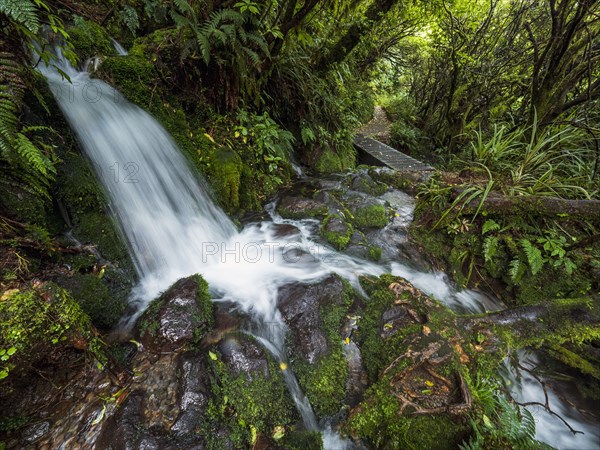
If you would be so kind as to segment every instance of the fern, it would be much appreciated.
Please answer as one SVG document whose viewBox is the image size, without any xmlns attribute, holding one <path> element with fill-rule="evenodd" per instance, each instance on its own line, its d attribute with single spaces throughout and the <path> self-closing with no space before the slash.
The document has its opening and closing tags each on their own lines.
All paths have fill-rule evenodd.
<svg viewBox="0 0 600 450">
<path fill-rule="evenodd" d="M 492 262 L 492 261 L 498 250 L 500 241 L 498 237 L 494 236 L 487 236 L 483 243 L 483 254 L 485 262 Z"/>
<path fill-rule="evenodd" d="M 544 259 L 543 259 L 541 251 L 527 239 L 522 239 L 519 241 L 525 253 L 531 274 L 535 275 L 540 272 L 544 264 Z"/>
<path fill-rule="evenodd" d="M 509 263 L 509 270 L 508 272 L 511 280 L 515 285 L 521 280 L 524 275 L 526 271 L 527 267 L 518 257 Z"/>
<path fill-rule="evenodd" d="M 38 10 L 37 6 L 45 6 L 42 2 L 38 1 L 34 3 L 28 0 L 2 0 L 0 3 L 0 13 L 6 15 L 9 20 L 15 23 L 23 26 L 30 32 L 34 34 L 38 33 L 40 27 L 40 23 L 38 15 Z"/>
<path fill-rule="evenodd" d="M 498 223 L 491 219 L 489 219 L 483 224 L 482 229 L 482 235 L 483 235 L 491 231 L 496 231 L 500 230 L 500 226 Z"/>
</svg>

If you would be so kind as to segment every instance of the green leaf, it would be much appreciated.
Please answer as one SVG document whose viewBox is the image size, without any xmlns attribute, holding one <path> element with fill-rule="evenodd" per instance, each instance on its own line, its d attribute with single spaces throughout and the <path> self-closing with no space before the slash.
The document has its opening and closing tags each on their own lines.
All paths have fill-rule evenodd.
<svg viewBox="0 0 600 450">
<path fill-rule="evenodd" d="M 208 351 L 208 354 L 211 360 L 216 360 L 218 359 L 216 354 L 211 351 Z"/>
</svg>

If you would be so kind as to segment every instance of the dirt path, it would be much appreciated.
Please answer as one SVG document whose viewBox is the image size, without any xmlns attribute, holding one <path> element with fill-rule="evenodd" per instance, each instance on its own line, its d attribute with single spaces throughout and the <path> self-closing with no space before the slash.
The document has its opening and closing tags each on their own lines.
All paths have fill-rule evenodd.
<svg viewBox="0 0 600 450">
<path fill-rule="evenodd" d="M 375 107 L 373 119 L 358 131 L 359 133 L 389 145 L 391 123 L 382 107 L 378 105 Z"/>
</svg>

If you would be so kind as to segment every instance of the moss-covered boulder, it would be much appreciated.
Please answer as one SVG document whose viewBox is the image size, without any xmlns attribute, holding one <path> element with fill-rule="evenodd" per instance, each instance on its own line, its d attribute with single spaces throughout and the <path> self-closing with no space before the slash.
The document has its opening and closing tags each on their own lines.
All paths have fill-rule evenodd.
<svg viewBox="0 0 600 450">
<path fill-rule="evenodd" d="M 385 206 L 374 201 L 370 200 L 359 203 L 359 204 L 352 207 L 351 211 L 353 216 L 352 221 L 355 226 L 362 229 L 375 228 L 382 228 L 386 226 L 388 222 L 388 219 Z"/>
<path fill-rule="evenodd" d="M 343 280 L 334 274 L 319 282 L 311 284 L 296 283 L 281 288 L 279 292 L 279 309 L 285 322 L 290 328 L 290 342 L 291 364 L 303 390 L 311 402 L 316 414 L 321 417 L 335 414 L 341 407 L 346 396 L 346 384 L 348 377 L 348 364 L 344 355 L 342 329 L 347 314 L 356 297 L 352 288 Z"/>
<path fill-rule="evenodd" d="M 385 193 L 389 189 L 388 185 L 382 182 L 373 179 L 368 173 L 364 172 L 360 172 L 351 176 L 350 183 L 350 187 L 352 190 L 362 192 L 372 196 L 379 196 Z"/>
<path fill-rule="evenodd" d="M 51 282 L 42 283 L 38 282 L 33 288 L 21 290 L 15 289 L 3 292 L 0 301 L 0 380 L 7 378 L 12 371 L 30 370 L 33 364 L 50 355 L 59 356 L 61 352 L 72 348 L 89 351 L 102 363 L 106 362 L 104 347 L 92 325 L 89 317 L 66 290 Z"/>
<path fill-rule="evenodd" d="M 460 354 L 446 339 L 436 334 L 435 327 L 428 324 L 430 317 L 452 316 L 451 312 L 402 279 L 390 276 L 384 276 L 379 279 L 367 277 L 360 279 L 370 298 L 362 314 L 358 329 L 354 336 L 360 346 L 367 372 L 373 384 L 366 392 L 364 400 L 352 411 L 347 428 L 353 436 L 361 438 L 376 448 L 427 448 L 446 449 L 455 448 L 470 433 L 465 418 L 472 405 L 471 395 L 461 372 Z"/>
<path fill-rule="evenodd" d="M 206 281 L 198 274 L 190 277 L 179 280 L 157 299 L 150 304 L 136 325 L 136 333 L 149 351 L 158 353 L 172 351 L 192 343 L 199 343 L 202 338 L 211 328 L 214 321 L 213 306 Z"/>
<path fill-rule="evenodd" d="M 212 398 L 209 402 L 205 417 L 200 429 L 206 440 L 206 448 L 214 449 L 227 448 L 250 448 L 260 436 L 267 448 L 277 448 L 277 442 L 295 429 L 295 423 L 299 418 L 283 378 L 282 371 L 287 369 L 272 358 L 260 344 L 248 335 L 234 334 L 224 337 L 218 345 L 209 350 Z"/>
<path fill-rule="evenodd" d="M 69 35 L 69 41 L 73 44 L 74 50 L 78 57 L 82 61 L 94 56 L 110 56 L 116 54 L 116 52 L 108 34 L 104 28 L 95 22 L 81 19 L 77 19 L 73 25 L 67 28 Z"/>
<path fill-rule="evenodd" d="M 141 57 L 133 55 L 117 56 L 108 57 L 104 59 L 96 76 L 105 80 L 114 85 L 125 98 L 135 104 L 145 108 L 149 106 L 151 99 L 150 91 L 149 87 L 157 77 L 154 67 L 151 61 Z"/>
<path fill-rule="evenodd" d="M 134 269 L 126 246 L 114 220 L 108 212 L 108 202 L 106 196 L 95 175 L 90 163 L 80 154 L 72 152 L 66 152 L 58 166 L 59 177 L 55 190 L 55 198 L 64 206 L 66 215 L 71 222 L 73 235 L 84 244 L 92 244 L 96 246 L 103 257 L 118 265 L 121 269 L 125 270 L 130 278 L 134 277 Z M 98 171 L 103 170 L 96 167 Z"/>
<path fill-rule="evenodd" d="M 61 277 L 59 283 L 69 291 L 80 306 L 90 317 L 95 326 L 101 329 L 108 330 L 116 326 L 123 315 L 126 307 L 126 296 L 113 295 L 106 284 L 102 280 L 99 273 L 81 274 L 77 273 L 70 277 Z M 102 275 L 106 270 L 104 268 Z"/>
<path fill-rule="evenodd" d="M 323 218 L 328 212 L 328 208 L 324 203 L 308 198 L 296 196 L 284 196 L 278 204 L 277 211 L 282 217 L 291 219 L 314 218 Z"/>
<path fill-rule="evenodd" d="M 354 168 L 356 163 L 356 152 L 351 144 L 341 148 L 336 151 L 328 148 L 322 151 L 315 161 L 311 161 L 311 166 L 319 173 L 340 173 Z"/>
<path fill-rule="evenodd" d="M 325 239 L 329 243 L 339 250 L 343 250 L 348 246 L 351 237 L 354 231 L 352 225 L 347 222 L 338 214 L 329 215 L 323 222 L 321 229 L 322 235 Z"/>
</svg>

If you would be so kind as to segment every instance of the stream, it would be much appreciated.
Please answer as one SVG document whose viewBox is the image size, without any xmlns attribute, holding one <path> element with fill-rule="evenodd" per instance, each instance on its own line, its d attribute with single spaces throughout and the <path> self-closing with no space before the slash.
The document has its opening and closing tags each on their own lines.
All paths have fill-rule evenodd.
<svg viewBox="0 0 600 450">
<path fill-rule="evenodd" d="M 376 263 L 334 250 L 317 239 L 318 221 L 312 219 L 296 220 L 284 219 L 277 214 L 274 203 L 266 207 L 269 219 L 247 224 L 240 231 L 213 201 L 206 183 L 194 173 L 169 134 L 146 112 L 125 100 L 113 87 L 74 68 L 58 53 L 56 65 L 71 78 L 72 84 L 65 80 L 53 66 L 40 68 L 109 197 L 111 211 L 115 216 L 134 263 L 140 281 L 131 294 L 131 313 L 123 322 L 123 327 L 130 327 L 153 299 L 177 280 L 199 272 L 209 284 L 214 301 L 233 303 L 254 319 L 253 334 L 278 362 L 286 362 L 285 333 L 286 327 L 277 306 L 279 288 L 294 282 L 308 283 L 320 280 L 332 273 L 339 274 L 359 290 L 358 277 L 365 274 L 378 275 L 389 273 L 403 277 L 458 312 L 482 312 L 502 309 L 504 305 L 480 292 L 456 289 L 445 274 L 429 270 L 424 262 L 413 259 L 412 252 L 398 253 L 397 248 L 408 247 L 405 230 L 412 218 L 414 199 L 401 191 L 388 191 L 377 200 L 388 203 L 397 211 L 396 217 L 386 228 L 367 237 L 385 250 L 382 260 Z M 565 416 L 573 427 L 586 433 L 572 435 L 567 428 L 542 409 L 532 410 L 538 422 L 537 437 L 555 447 L 587 449 L 597 448 L 600 433 L 575 407 L 556 394 L 550 397 L 551 408 Z M 292 371 L 283 371 L 286 383 L 306 429 L 322 431 L 325 449 L 352 448 L 352 444 L 339 436 L 325 423 L 318 422 Z M 515 368 L 505 368 L 503 375 L 514 395 L 522 401 L 539 397 L 539 382 L 531 377 L 515 375 Z M 281 235 L 281 225 L 293 225 L 299 232 Z M 528 358 L 528 364 L 537 365 L 537 360 Z M 124 49 L 116 44 L 119 54 L 124 54 Z"/>
</svg>

